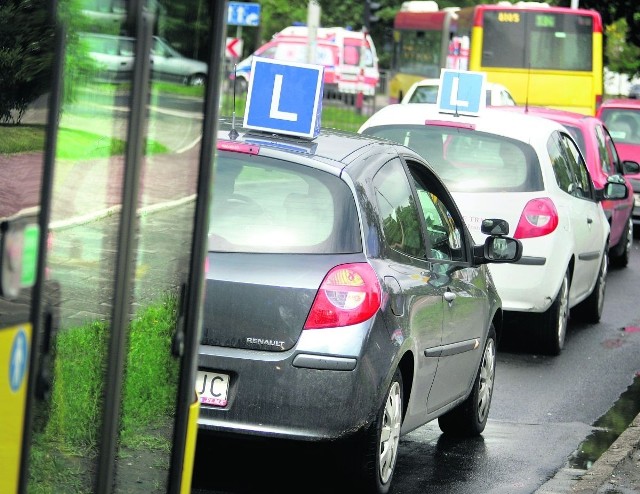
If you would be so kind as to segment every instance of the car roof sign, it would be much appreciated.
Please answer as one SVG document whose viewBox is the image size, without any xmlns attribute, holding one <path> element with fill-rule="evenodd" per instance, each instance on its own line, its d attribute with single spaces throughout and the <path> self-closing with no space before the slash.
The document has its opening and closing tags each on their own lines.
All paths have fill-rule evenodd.
<svg viewBox="0 0 640 494">
<path fill-rule="evenodd" d="M 309 138 L 314 138 L 319 134 L 322 106 L 324 67 L 320 65 L 279 61 L 253 56 L 251 71 L 252 76 L 248 90 L 247 102 L 243 127 L 250 129 Z"/>
<path fill-rule="evenodd" d="M 478 116 L 482 110 L 486 107 L 486 96 L 485 92 L 486 78 L 486 74 L 482 72 L 463 71 L 446 69 L 441 69 L 440 84 L 436 105 L 441 113 L 450 113 L 462 115 Z"/>
</svg>

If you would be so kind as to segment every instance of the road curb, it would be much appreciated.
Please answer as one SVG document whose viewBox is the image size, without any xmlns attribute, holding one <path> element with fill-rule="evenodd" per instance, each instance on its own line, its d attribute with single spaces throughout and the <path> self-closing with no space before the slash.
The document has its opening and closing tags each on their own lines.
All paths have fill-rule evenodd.
<svg viewBox="0 0 640 494">
<path fill-rule="evenodd" d="M 616 467 L 624 460 L 633 454 L 634 450 L 640 447 L 640 414 L 638 414 L 629 426 L 616 440 L 602 456 L 593 464 L 591 468 L 584 473 L 572 487 L 569 492 L 579 494 L 592 494 L 598 491 L 599 487 L 606 483 L 610 478 Z"/>
</svg>

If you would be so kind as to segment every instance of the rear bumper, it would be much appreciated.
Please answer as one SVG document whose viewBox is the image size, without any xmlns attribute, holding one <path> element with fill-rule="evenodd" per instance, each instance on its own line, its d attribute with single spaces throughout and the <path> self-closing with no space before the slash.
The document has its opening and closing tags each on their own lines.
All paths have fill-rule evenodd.
<svg viewBox="0 0 640 494">
<path fill-rule="evenodd" d="M 378 354 L 361 348 L 355 353 L 352 345 L 348 352 L 344 346 L 337 352 L 329 352 L 316 342 L 311 342 L 303 335 L 295 348 L 285 352 L 271 352 L 244 350 L 207 346 L 200 346 L 199 368 L 212 370 L 230 375 L 228 405 L 223 408 L 201 405 L 198 423 L 200 429 L 213 432 L 317 441 L 345 438 L 365 429 L 373 420 L 379 408 L 388 373 L 389 362 L 393 361 L 393 350 L 381 348 Z M 368 341 L 365 324 L 339 329 L 352 332 L 362 343 Z M 323 339 L 322 330 L 311 330 L 310 339 Z M 310 347 L 316 347 L 320 352 L 312 352 Z M 327 340 L 332 338 L 327 332 Z"/>
<path fill-rule="evenodd" d="M 558 291 L 566 269 L 566 264 L 562 265 L 550 257 L 541 257 L 524 256 L 518 263 L 501 265 L 490 265 L 492 276 L 501 299 L 503 310 L 508 311 L 528 312 L 541 313 L 547 310 L 552 303 Z"/>
</svg>

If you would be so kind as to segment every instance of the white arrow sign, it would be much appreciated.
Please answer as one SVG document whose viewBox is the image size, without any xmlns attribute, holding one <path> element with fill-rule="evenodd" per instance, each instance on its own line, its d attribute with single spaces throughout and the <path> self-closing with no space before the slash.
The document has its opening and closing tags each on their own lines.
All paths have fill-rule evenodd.
<svg viewBox="0 0 640 494">
<path fill-rule="evenodd" d="M 225 56 L 228 58 L 240 58 L 242 54 L 243 48 L 243 42 L 242 38 L 234 38 L 226 37 L 226 43 Z"/>
</svg>

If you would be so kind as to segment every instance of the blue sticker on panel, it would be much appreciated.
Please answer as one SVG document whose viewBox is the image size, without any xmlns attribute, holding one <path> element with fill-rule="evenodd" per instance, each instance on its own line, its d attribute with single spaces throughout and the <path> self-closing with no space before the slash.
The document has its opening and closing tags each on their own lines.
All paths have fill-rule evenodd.
<svg viewBox="0 0 640 494">
<path fill-rule="evenodd" d="M 440 89 L 438 95 L 437 104 L 440 112 L 477 116 L 486 106 L 486 99 L 485 88 L 486 74 L 482 72 L 460 71 L 443 69 L 441 72 L 440 83 Z"/>
<path fill-rule="evenodd" d="M 244 123 L 245 128 L 311 138 L 315 137 L 319 134 L 322 106 L 324 67 L 320 65 L 289 63 L 257 57 L 253 57 L 251 70 L 252 76 L 248 92 Z"/>
</svg>

